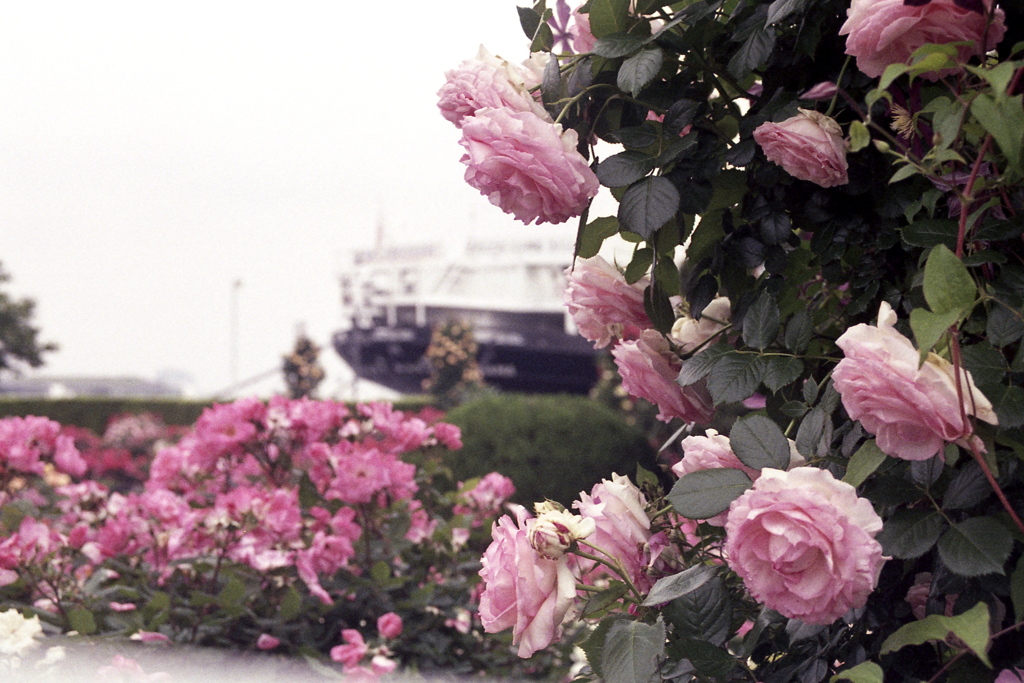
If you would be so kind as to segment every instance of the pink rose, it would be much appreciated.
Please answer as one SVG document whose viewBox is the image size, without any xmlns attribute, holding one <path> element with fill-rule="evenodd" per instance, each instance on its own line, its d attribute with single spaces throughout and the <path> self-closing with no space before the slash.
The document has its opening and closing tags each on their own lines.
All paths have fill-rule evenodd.
<svg viewBox="0 0 1024 683">
<path fill-rule="evenodd" d="M 606 479 L 595 485 L 589 495 L 585 491 L 573 505 L 584 519 L 593 519 L 595 528 L 586 539 L 587 545 L 592 545 L 620 564 L 640 590 L 648 590 L 653 583 L 646 573 L 645 548 L 651 536 L 650 522 L 645 509 L 647 502 L 642 493 L 624 476 L 613 474 L 610 480 Z"/>
<path fill-rule="evenodd" d="M 280 640 L 272 635 L 265 633 L 261 633 L 257 640 L 256 645 L 259 650 L 271 650 L 277 648 L 280 644 Z"/>
<path fill-rule="evenodd" d="M 572 14 L 574 25 L 571 31 L 573 36 L 572 45 L 573 50 L 578 54 L 590 53 L 596 43 L 596 39 L 591 31 L 589 17 L 589 13 L 581 13 L 578 8 Z"/>
<path fill-rule="evenodd" d="M 389 612 L 380 616 L 377 621 L 377 627 L 379 635 L 386 639 L 393 639 L 398 637 L 403 631 L 403 622 L 400 616 L 393 612 Z"/>
<path fill-rule="evenodd" d="M 862 607 L 876 585 L 884 561 L 881 546 L 873 537 L 882 529 L 882 521 L 867 499 L 859 498 L 851 485 L 836 480 L 828 471 L 810 467 L 800 467 L 789 471 L 764 469 L 756 482 L 730 506 L 726 527 L 725 554 L 729 565 L 742 579 L 754 599 L 790 618 L 796 618 L 810 624 L 830 624 L 853 608 Z"/>
<path fill-rule="evenodd" d="M 846 145 L 839 125 L 831 118 L 811 110 L 800 109 L 797 115 L 779 123 L 766 122 L 754 130 L 753 136 L 769 160 L 781 166 L 789 174 L 799 179 L 809 181 L 826 188 L 848 183 L 846 152 Z"/>
<path fill-rule="evenodd" d="M 569 568 L 568 557 L 552 560 L 541 557 L 528 541 L 528 526 L 531 521 L 523 508 L 519 508 L 515 522 L 506 514 L 492 527 L 492 542 L 484 553 L 480 573 L 484 586 L 480 599 L 479 614 L 485 631 L 492 634 L 513 627 L 513 644 L 518 646 L 518 656 L 528 658 L 535 652 L 546 647 L 560 636 L 562 622 L 573 603 L 576 595 L 575 578 Z"/>
<path fill-rule="evenodd" d="M 537 101 L 529 91 L 530 87 L 540 83 L 531 70 L 517 66 L 491 54 L 481 45 L 476 59 L 466 60 L 456 69 L 446 72 L 447 81 L 438 92 L 439 100 L 438 105 L 444 118 L 461 128 L 466 117 L 473 116 L 481 108 L 502 108 L 522 112 L 530 112 L 547 121 L 551 120 L 541 103 Z"/>
<path fill-rule="evenodd" d="M 1017 668 L 1009 669 L 1009 668 L 1001 671 L 993 683 L 1024 683 L 1024 670 Z"/>
<path fill-rule="evenodd" d="M 363 658 L 369 651 L 361 634 L 358 630 L 352 629 L 343 629 L 341 633 L 342 637 L 345 642 L 344 644 L 333 647 L 330 652 L 330 656 L 333 661 L 341 663 L 347 668 L 356 667 Z"/>
<path fill-rule="evenodd" d="M 940 452 L 946 443 L 960 442 L 971 434 L 971 425 L 961 420 L 961 409 L 957 400 L 956 381 L 952 365 L 935 354 L 930 354 L 925 363 L 919 367 L 919 354 L 909 339 L 895 330 L 896 314 L 888 304 L 882 302 L 876 326 L 858 324 L 847 330 L 836 342 L 845 355 L 833 372 L 834 384 L 850 417 L 861 422 L 865 429 L 876 436 L 879 448 L 889 455 L 908 460 L 925 460 Z M 996 425 L 997 418 L 988 399 L 976 388 L 969 372 L 961 368 L 961 381 L 965 399 L 965 413 Z"/>
<path fill-rule="evenodd" d="M 636 339 L 642 330 L 653 327 L 644 309 L 644 291 L 650 279 L 645 277 L 630 286 L 618 269 L 599 255 L 588 259 L 578 259 L 572 267 L 566 269 L 567 285 L 564 297 L 565 304 L 580 334 L 597 348 L 604 348 L 616 339 Z"/>
<path fill-rule="evenodd" d="M 682 363 L 670 350 L 664 338 L 656 330 L 646 330 L 636 341 L 623 341 L 612 349 L 612 355 L 622 379 L 622 386 L 632 396 L 645 399 L 658 406 L 659 412 L 656 418 L 666 423 L 677 417 L 687 422 L 708 422 L 713 414 L 712 402 L 703 382 L 686 387 L 679 386 L 676 381 Z"/>
<path fill-rule="evenodd" d="M 858 68 L 870 77 L 879 77 L 888 65 L 909 62 L 913 52 L 926 43 L 942 44 L 963 41 L 970 44 L 958 47 L 960 61 L 964 62 L 993 48 L 1002 40 L 1005 31 L 1003 10 L 996 8 L 992 24 L 988 25 L 986 20 L 991 1 L 985 1 L 985 14 L 960 6 L 955 0 L 931 0 L 924 4 L 910 4 L 900 0 L 852 0 L 846 21 L 839 31 L 839 35 L 847 35 L 846 53 L 856 58 Z M 925 76 L 933 81 L 956 70 L 948 68 Z"/>
<path fill-rule="evenodd" d="M 600 187 L 597 177 L 577 150 L 577 133 L 571 129 L 567 130 L 530 112 L 515 111 L 507 108 L 485 108 L 477 111 L 476 115 L 463 120 L 461 143 L 467 151 L 461 160 L 467 167 L 465 181 L 486 196 L 491 202 L 524 223 L 561 223 L 581 214 Z"/>
</svg>

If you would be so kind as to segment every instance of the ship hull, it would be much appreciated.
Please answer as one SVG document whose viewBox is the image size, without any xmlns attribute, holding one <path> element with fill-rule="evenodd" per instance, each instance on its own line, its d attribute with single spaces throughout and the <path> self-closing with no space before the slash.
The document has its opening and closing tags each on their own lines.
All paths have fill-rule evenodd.
<svg viewBox="0 0 1024 683">
<path fill-rule="evenodd" d="M 433 327 L 448 322 L 464 322 L 472 327 L 478 347 L 478 362 L 486 384 L 507 391 L 534 393 L 563 393 L 586 394 L 598 380 L 596 351 L 581 336 L 565 333 L 563 313 L 511 311 L 407 306 L 388 311 L 387 319 L 379 319 L 366 326 L 340 331 L 333 338 L 334 348 L 358 376 L 402 393 L 422 393 L 430 368 L 425 356 Z"/>
</svg>

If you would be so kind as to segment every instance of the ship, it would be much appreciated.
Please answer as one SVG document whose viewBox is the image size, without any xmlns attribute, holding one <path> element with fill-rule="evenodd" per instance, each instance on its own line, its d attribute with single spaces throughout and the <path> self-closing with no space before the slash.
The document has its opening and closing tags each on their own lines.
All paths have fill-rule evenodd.
<svg viewBox="0 0 1024 683">
<path fill-rule="evenodd" d="M 549 239 L 473 241 L 394 246 L 378 244 L 374 248 L 352 251 L 340 277 L 343 327 L 333 335 L 332 345 L 356 376 L 404 394 L 422 393 L 431 369 L 425 355 L 434 328 L 445 323 L 462 323 L 470 326 L 478 348 L 478 363 L 486 385 L 509 392 L 586 394 L 598 380 L 597 351 L 579 335 L 563 303 L 565 272 L 573 252 L 572 245 L 553 237 Z"/>
</svg>

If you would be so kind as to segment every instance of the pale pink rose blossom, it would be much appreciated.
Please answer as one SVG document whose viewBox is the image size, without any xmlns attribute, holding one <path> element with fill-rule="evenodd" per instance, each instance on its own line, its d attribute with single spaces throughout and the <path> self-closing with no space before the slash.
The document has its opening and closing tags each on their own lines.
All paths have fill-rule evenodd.
<svg viewBox="0 0 1024 683">
<path fill-rule="evenodd" d="M 589 494 L 581 492 L 580 499 L 572 504 L 583 518 L 593 520 L 595 530 L 586 537 L 587 544 L 610 556 L 612 560 L 620 564 L 640 590 L 646 591 L 653 583 L 646 573 L 645 550 L 651 536 L 650 522 L 645 509 L 647 502 L 643 494 L 627 477 L 612 473 L 611 478 L 603 480 L 594 486 Z"/>
<path fill-rule="evenodd" d="M 492 542 L 484 553 L 480 573 L 484 587 L 480 597 L 479 614 L 485 631 L 492 634 L 513 627 L 513 644 L 518 646 L 518 655 L 524 659 L 558 639 L 561 633 L 561 624 L 572 605 L 576 596 L 575 578 L 569 568 L 568 557 L 552 560 L 541 557 L 527 540 L 529 520 L 524 509 L 518 508 L 515 522 L 507 515 L 500 518 L 492 528 Z"/>
<path fill-rule="evenodd" d="M 382 638 L 389 639 L 397 638 L 403 632 L 403 622 L 401 616 L 393 612 L 389 612 L 380 616 L 377 620 L 377 626 L 378 632 Z"/>
<path fill-rule="evenodd" d="M 140 641 L 146 643 L 170 643 L 170 638 L 166 635 L 158 632 L 144 631 L 140 630 L 131 635 L 129 639 Z"/>
<path fill-rule="evenodd" d="M 135 611 L 137 608 L 136 604 L 132 603 L 128 603 L 114 602 L 113 601 L 109 603 L 109 607 L 112 611 L 117 612 L 126 612 Z"/>
<path fill-rule="evenodd" d="M 463 121 L 463 137 L 460 143 L 467 151 L 460 161 L 467 166 L 465 181 L 487 197 L 490 202 L 524 223 L 562 223 L 582 213 L 599 189 L 597 177 L 577 150 L 578 133 L 539 117 L 535 113 L 516 111 L 506 108 L 483 108 Z"/>
<path fill-rule="evenodd" d="M 596 43 L 596 39 L 591 32 L 589 17 L 589 13 L 581 13 L 577 8 L 572 14 L 574 25 L 570 30 L 573 35 L 572 44 L 573 50 L 578 54 L 590 53 Z"/>
<path fill-rule="evenodd" d="M 681 316 L 675 322 L 670 333 L 671 338 L 678 345 L 680 354 L 691 353 L 701 347 L 730 324 L 731 318 L 731 305 L 729 299 L 725 297 L 718 297 L 713 300 L 701 311 L 700 321 L 688 315 Z"/>
<path fill-rule="evenodd" d="M 645 276 L 635 283 L 629 285 L 620 271 L 599 255 L 586 259 L 579 259 L 565 271 L 567 283 L 564 295 L 564 303 L 580 334 L 597 348 L 604 348 L 615 341 L 623 339 L 636 339 L 642 330 L 653 327 L 644 308 L 644 290 L 651 280 Z"/>
<path fill-rule="evenodd" d="M 272 635 L 265 633 L 261 633 L 257 640 L 256 645 L 259 650 L 271 650 L 277 648 L 280 644 L 280 640 Z"/>
<path fill-rule="evenodd" d="M 476 59 L 466 60 L 456 69 L 446 72 L 447 81 L 438 92 L 439 99 L 438 103 L 442 116 L 461 128 L 465 118 L 473 116 L 482 108 L 500 108 L 521 112 L 529 112 L 548 122 L 552 119 L 529 91 L 530 85 L 535 85 L 540 82 L 529 70 L 492 55 L 481 45 Z"/>
<path fill-rule="evenodd" d="M 879 77 L 890 64 L 909 63 L 913 52 L 926 43 L 941 44 L 964 41 L 966 45 L 958 47 L 959 60 L 963 62 L 992 49 L 1001 41 L 1005 33 L 1004 12 L 997 7 L 993 22 L 986 26 L 991 0 L 984 0 L 985 14 L 961 6 L 954 0 L 935 0 L 922 4 L 910 4 L 900 0 L 852 0 L 846 19 L 838 34 L 847 36 L 846 53 L 856 58 L 858 68 L 870 77 Z M 957 71 L 954 68 L 924 75 L 933 80 Z"/>
<path fill-rule="evenodd" d="M 727 519 L 725 553 L 729 566 L 740 576 L 754 599 L 787 617 L 813 624 L 830 624 L 852 609 L 863 606 L 876 585 L 884 560 L 881 547 L 874 537 L 882 529 L 882 521 L 867 499 L 858 497 L 853 487 L 834 478 L 828 471 L 812 467 L 799 467 L 789 471 L 764 469 L 754 485 L 732 503 Z"/>
<path fill-rule="evenodd" d="M 778 123 L 766 122 L 754 130 L 753 136 L 769 160 L 779 165 L 789 174 L 799 179 L 809 181 L 825 188 L 848 184 L 848 164 L 846 158 L 847 146 L 839 126 L 833 119 L 813 110 L 799 109 L 797 115 Z"/>
<path fill-rule="evenodd" d="M 964 442 L 973 430 L 961 418 L 961 408 L 957 401 L 956 380 L 952 365 L 932 352 L 919 368 L 919 354 L 911 342 L 894 328 L 897 316 L 888 303 L 882 302 L 876 326 L 858 324 L 848 329 L 836 342 L 845 355 L 833 372 L 833 380 L 848 414 L 876 437 L 879 448 L 888 455 L 908 460 L 925 460 L 941 452 L 947 443 Z M 993 424 L 998 422 L 990 402 L 975 386 L 969 372 L 961 368 L 961 380 L 966 414 Z"/>
<path fill-rule="evenodd" d="M 612 355 L 622 379 L 622 387 L 632 396 L 650 401 L 660 409 L 656 419 L 669 423 L 674 417 L 689 422 L 707 423 L 713 415 L 713 405 L 703 381 L 683 388 L 676 382 L 682 362 L 670 349 L 665 339 L 656 330 L 645 330 L 636 341 L 622 341 L 612 349 Z"/>
<path fill-rule="evenodd" d="M 363 658 L 369 651 L 369 649 L 359 631 L 354 629 L 342 629 L 341 634 L 342 638 L 345 642 L 332 648 L 330 652 L 330 656 L 333 661 L 341 663 L 346 667 L 356 667 Z"/>
</svg>

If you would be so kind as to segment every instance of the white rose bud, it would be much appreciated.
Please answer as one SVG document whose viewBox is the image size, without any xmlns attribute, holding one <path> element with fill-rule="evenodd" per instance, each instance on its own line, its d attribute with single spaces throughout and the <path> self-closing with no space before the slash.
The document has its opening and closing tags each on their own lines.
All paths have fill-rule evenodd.
<svg viewBox="0 0 1024 683">
<path fill-rule="evenodd" d="M 730 322 L 731 309 L 729 300 L 724 297 L 717 297 L 703 309 L 700 322 L 689 316 L 682 316 L 676 320 L 669 336 L 678 344 L 681 353 L 688 353 L 695 350 L 726 327 Z"/>
<path fill-rule="evenodd" d="M 572 514 L 564 509 L 560 510 L 553 507 L 548 507 L 536 519 L 532 520 L 527 533 L 528 543 L 543 557 L 554 560 L 562 557 L 566 550 L 577 540 L 585 538 L 595 531 L 595 523 L 593 519 Z"/>
</svg>

